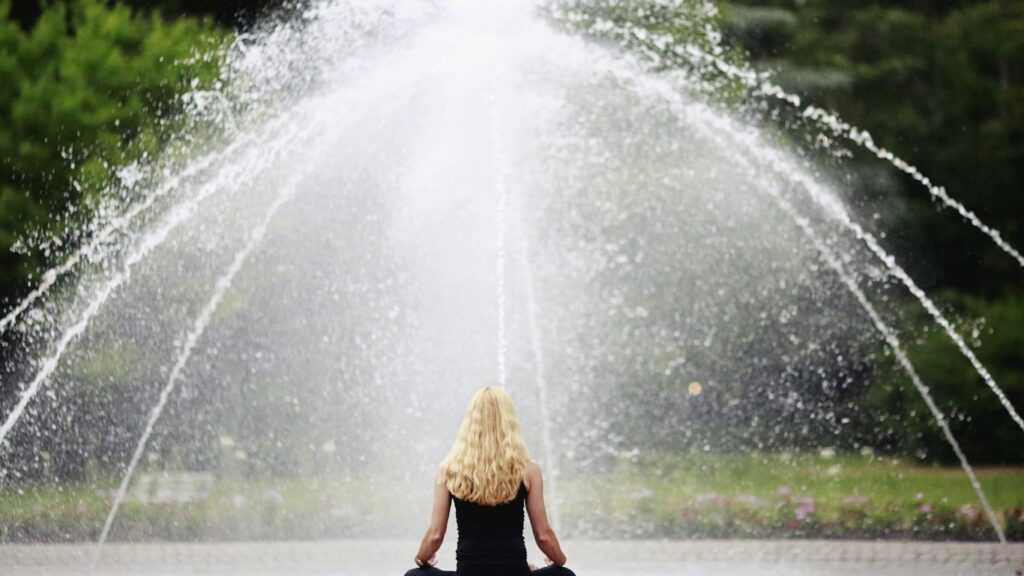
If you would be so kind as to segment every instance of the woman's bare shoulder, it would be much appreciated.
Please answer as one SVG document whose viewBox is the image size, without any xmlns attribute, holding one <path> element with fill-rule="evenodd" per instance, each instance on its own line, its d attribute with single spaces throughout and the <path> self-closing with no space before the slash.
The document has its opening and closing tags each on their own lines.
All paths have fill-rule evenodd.
<svg viewBox="0 0 1024 576">
<path fill-rule="evenodd" d="M 540 466 L 535 462 L 529 461 L 526 468 L 525 478 L 528 490 L 541 479 L 541 471 Z"/>
</svg>

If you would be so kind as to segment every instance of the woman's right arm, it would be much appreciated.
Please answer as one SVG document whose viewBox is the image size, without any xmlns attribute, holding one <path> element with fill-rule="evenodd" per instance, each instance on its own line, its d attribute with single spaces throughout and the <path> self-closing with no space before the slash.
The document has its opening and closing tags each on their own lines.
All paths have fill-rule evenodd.
<svg viewBox="0 0 1024 576">
<path fill-rule="evenodd" d="M 528 495 L 526 504 L 536 544 L 552 563 L 558 566 L 563 566 L 566 562 L 566 556 L 562 551 L 557 537 L 547 518 L 543 493 L 543 480 L 539 466 L 531 462 L 527 469 L 527 481 Z"/>
<path fill-rule="evenodd" d="M 415 558 L 416 565 L 421 567 L 433 565 L 435 560 L 435 554 L 441 546 L 445 536 L 451 504 L 451 496 L 446 484 L 443 470 L 439 470 L 435 479 L 432 511 L 430 525 L 422 540 Z"/>
</svg>

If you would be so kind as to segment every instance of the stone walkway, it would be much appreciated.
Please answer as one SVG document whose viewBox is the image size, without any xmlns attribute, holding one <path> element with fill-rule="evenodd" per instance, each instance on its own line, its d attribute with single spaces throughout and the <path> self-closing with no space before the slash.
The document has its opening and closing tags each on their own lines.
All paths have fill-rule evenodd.
<svg viewBox="0 0 1024 576">
<path fill-rule="evenodd" d="M 1024 568 L 1024 544 L 922 543 L 835 541 L 581 541 L 564 543 L 572 568 L 581 576 L 755 575 L 892 576 L 1014 575 Z M 167 575 L 202 574 L 288 576 L 313 575 L 359 576 L 401 574 L 410 566 L 417 543 L 404 541 L 348 540 L 333 542 L 292 542 L 208 544 L 118 544 L 106 546 L 95 571 L 90 571 L 94 548 L 77 545 L 32 546 L 0 546 L 0 574 L 7 576 L 93 574 L 103 576 L 136 574 Z M 439 556 L 442 568 L 454 567 L 450 542 Z M 531 559 L 540 557 L 536 550 L 531 548 Z"/>
</svg>

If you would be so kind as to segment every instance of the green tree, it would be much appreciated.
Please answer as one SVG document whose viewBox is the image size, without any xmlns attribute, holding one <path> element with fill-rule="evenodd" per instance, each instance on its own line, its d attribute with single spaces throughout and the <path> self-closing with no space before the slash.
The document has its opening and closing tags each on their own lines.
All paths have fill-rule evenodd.
<svg viewBox="0 0 1024 576">
<path fill-rule="evenodd" d="M 214 17 L 218 23 L 230 26 L 246 25 L 251 24 L 268 11 L 283 4 L 282 0 L 218 0 L 214 2 L 207 0 L 121 0 L 122 4 L 139 10 L 158 11 L 164 16 L 172 19 L 183 16 Z M 47 0 L 20 0 L 12 7 L 12 16 L 26 27 L 31 26 L 39 17 L 47 4 Z"/>
<path fill-rule="evenodd" d="M 28 287 L 32 273 L 51 259 L 46 250 L 13 250 L 18 239 L 28 234 L 62 237 L 73 242 L 71 231 L 79 229 L 105 191 L 114 170 L 146 154 L 158 151 L 172 130 L 180 95 L 193 86 L 208 83 L 217 76 L 217 60 L 193 56 L 214 53 L 224 38 L 210 23 L 187 18 L 171 22 L 99 0 L 50 3 L 28 31 L 11 18 L 11 0 L 0 1 L 0 135 L 0 296 L 8 303 Z"/>
<path fill-rule="evenodd" d="M 873 133 L 875 140 L 915 165 L 996 228 L 1015 246 L 1024 245 L 1024 229 L 1018 216 L 1024 212 L 1024 197 L 1019 192 L 1024 170 L 1024 112 L 1018 104 L 1024 96 L 1024 1 L 955 2 L 951 3 L 895 1 L 854 6 L 835 0 L 809 0 L 798 3 L 778 1 L 755 6 L 737 3 L 726 9 L 725 26 L 729 37 L 743 45 L 757 68 L 776 70 L 778 82 L 791 91 L 807 96 L 814 104 L 837 110 L 846 120 Z M 1019 265 L 951 211 L 938 210 L 923 187 L 864 152 L 847 165 L 859 179 L 849 200 L 883 216 L 894 250 L 926 288 L 959 290 L 989 298 L 1016 291 L 1022 277 Z"/>
<path fill-rule="evenodd" d="M 1021 433 L 995 395 L 940 328 L 916 329 L 922 336 L 909 344 L 909 356 L 940 407 L 948 416 L 951 429 L 972 461 L 983 463 L 1020 463 L 1019 437 Z M 1011 403 L 1019 410 L 1024 406 L 1024 298 L 1017 297 L 988 302 L 976 298 L 953 296 L 953 303 L 959 314 L 958 330 L 968 337 L 974 352 L 989 369 Z M 894 363 L 883 367 L 878 383 L 869 391 L 868 404 L 878 410 L 880 425 L 895 449 L 905 452 L 920 451 L 922 455 L 948 462 L 955 462 L 955 457 L 929 411 Z M 925 326 L 932 324 L 923 315 L 916 322 Z"/>
</svg>

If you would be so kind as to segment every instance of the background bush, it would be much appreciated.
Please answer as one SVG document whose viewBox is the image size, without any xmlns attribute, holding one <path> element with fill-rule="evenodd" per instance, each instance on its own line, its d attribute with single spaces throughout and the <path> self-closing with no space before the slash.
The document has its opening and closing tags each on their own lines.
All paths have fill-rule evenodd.
<svg viewBox="0 0 1024 576">
<path fill-rule="evenodd" d="M 193 87 L 208 83 L 217 76 L 217 61 L 194 56 L 213 53 L 226 36 L 209 22 L 184 17 L 173 21 L 99 0 L 50 3 L 27 28 L 10 16 L 11 0 L 1 0 L 0 9 L 0 139 L 0 298 L 9 304 L 30 287 L 32 275 L 48 262 L 47 250 L 14 250 L 19 238 L 34 234 L 40 237 L 65 236 L 86 220 L 116 169 L 148 153 L 156 153 L 175 126 L 173 120 L 181 94 Z"/>
</svg>

